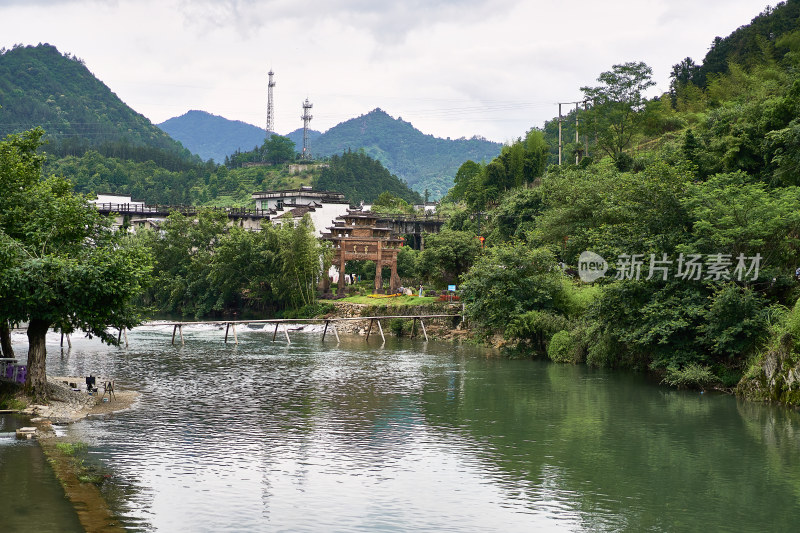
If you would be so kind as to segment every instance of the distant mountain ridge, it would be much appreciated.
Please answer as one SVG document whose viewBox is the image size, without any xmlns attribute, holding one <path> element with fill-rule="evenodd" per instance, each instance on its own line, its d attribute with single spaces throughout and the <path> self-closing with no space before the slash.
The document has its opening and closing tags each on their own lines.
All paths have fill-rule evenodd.
<svg viewBox="0 0 800 533">
<path fill-rule="evenodd" d="M 332 156 L 350 150 L 356 151 L 362 149 L 370 156 L 380 161 L 389 170 L 408 183 L 411 188 L 422 194 L 427 188 L 433 198 L 440 198 L 453 186 L 453 179 L 459 167 L 467 160 L 479 161 L 492 159 L 500 153 L 503 144 L 477 137 L 452 140 L 439 138 L 421 132 L 410 123 L 391 116 L 379 107 L 368 113 L 341 123 L 327 131 L 314 141 L 311 152 L 316 156 Z"/>
<path fill-rule="evenodd" d="M 454 176 L 461 164 L 470 159 L 474 161 L 491 160 L 501 152 L 502 144 L 475 137 L 468 139 L 442 139 L 423 133 L 399 118 L 395 119 L 378 107 L 369 113 L 343 122 L 323 133 L 309 131 L 309 142 L 312 155 L 317 158 L 339 155 L 349 150 L 364 152 L 379 161 L 392 173 L 404 180 L 415 190 L 421 193 L 428 189 L 433 199 L 443 196 L 452 185 Z M 237 150 L 248 151 L 264 142 L 265 130 L 239 121 L 233 121 L 201 111 L 191 111 L 182 116 L 170 119 L 159 125 L 174 138 L 203 159 L 213 158 L 218 163 Z M 302 128 L 287 135 L 295 144 L 299 152 L 302 147 Z"/>
</svg>

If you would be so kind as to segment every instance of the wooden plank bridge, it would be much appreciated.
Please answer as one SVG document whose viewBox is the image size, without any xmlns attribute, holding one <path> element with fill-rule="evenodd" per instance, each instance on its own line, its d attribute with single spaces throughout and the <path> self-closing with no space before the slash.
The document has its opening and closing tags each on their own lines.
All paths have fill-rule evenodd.
<svg viewBox="0 0 800 533">
<path fill-rule="evenodd" d="M 400 315 L 357 317 L 324 318 L 243 320 L 213 321 L 146 322 L 137 327 L 156 327 L 173 326 L 171 344 L 175 345 L 177 335 L 181 345 L 185 344 L 183 326 L 208 324 L 225 325 L 224 343 L 227 345 L 232 334 L 234 344 L 238 344 L 237 325 L 262 324 L 274 324 L 274 329 L 272 337 L 273 342 L 277 340 L 279 327 L 283 325 L 283 333 L 287 343 L 291 344 L 288 325 L 293 324 L 317 324 L 324 325 L 322 336 L 323 343 L 330 328 L 339 343 L 339 336 L 336 326 L 336 322 L 359 321 L 369 321 L 366 335 L 367 342 L 375 324 L 382 339 L 385 344 L 385 335 L 382 327 L 381 320 L 398 318 L 412 320 L 411 337 L 415 337 L 416 324 L 419 322 L 425 341 L 429 340 L 425 326 L 424 320 L 447 318 L 463 318 L 462 314 L 432 314 L 428 315 Z M 121 342 L 124 335 L 125 346 L 128 346 L 127 331 L 121 329 L 117 340 Z"/>
</svg>

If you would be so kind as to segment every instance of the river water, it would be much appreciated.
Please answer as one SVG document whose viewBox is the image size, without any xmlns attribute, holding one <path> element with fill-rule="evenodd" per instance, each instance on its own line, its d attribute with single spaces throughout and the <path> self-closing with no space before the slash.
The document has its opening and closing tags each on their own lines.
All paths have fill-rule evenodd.
<svg viewBox="0 0 800 533">
<path fill-rule="evenodd" d="M 738 401 L 731 396 L 672 390 L 646 381 L 644 376 L 527 360 L 507 360 L 478 347 L 390 338 L 382 347 L 380 338 L 342 337 L 342 343 L 310 333 L 292 333 L 292 344 L 271 341 L 272 331 L 239 331 L 239 346 L 223 345 L 224 331 L 209 327 L 185 328 L 186 346 L 170 346 L 171 327 L 134 329 L 128 350 L 105 347 L 95 340 L 75 339 L 73 350 L 61 352 L 52 336 L 47 366 L 50 374 L 111 375 L 124 387 L 142 391 L 138 407 L 105 419 L 89 419 L 72 425 L 65 431 L 90 445 L 90 459 L 105 466 L 121 489 L 114 505 L 127 529 L 138 531 L 475 531 L 795 531 L 800 515 L 800 418 L 795 411 Z"/>
</svg>

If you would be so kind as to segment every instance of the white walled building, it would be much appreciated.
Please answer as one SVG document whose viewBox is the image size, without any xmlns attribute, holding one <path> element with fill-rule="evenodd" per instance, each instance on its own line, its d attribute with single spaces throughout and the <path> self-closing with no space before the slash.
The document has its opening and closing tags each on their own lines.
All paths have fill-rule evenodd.
<svg viewBox="0 0 800 533">
<path fill-rule="evenodd" d="M 316 191 L 309 187 L 304 186 L 299 189 L 276 191 L 270 191 L 253 193 L 252 197 L 255 201 L 255 209 L 272 210 L 276 213 L 270 217 L 273 223 L 279 223 L 289 220 L 299 220 L 305 214 L 309 215 L 316 231 L 317 236 L 321 236 L 336 218 L 347 213 L 350 205 L 342 193 L 326 191 Z"/>
</svg>

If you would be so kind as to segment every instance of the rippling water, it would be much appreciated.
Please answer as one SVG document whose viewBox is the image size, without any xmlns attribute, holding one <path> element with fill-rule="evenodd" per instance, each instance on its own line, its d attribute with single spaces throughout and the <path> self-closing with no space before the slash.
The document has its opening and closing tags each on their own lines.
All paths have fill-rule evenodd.
<svg viewBox="0 0 800 533">
<path fill-rule="evenodd" d="M 344 338 L 340 344 L 311 333 L 293 333 L 293 343 L 271 342 L 272 331 L 240 331 L 240 346 L 223 345 L 224 332 L 214 328 L 185 329 L 186 346 L 170 347 L 171 328 L 133 330 L 130 349 L 105 348 L 93 340 L 75 340 L 71 352 L 49 346 L 49 373 L 112 375 L 124 387 L 142 391 L 139 407 L 103 420 L 86 420 L 70 427 L 71 434 L 89 442 L 93 458 L 107 466 L 128 492 L 116 505 L 128 529 L 147 531 L 576 531 L 619 530 L 642 531 L 770 531 L 793 530 L 800 516 L 800 450 L 796 412 L 740 402 L 727 396 L 674 391 L 648 383 L 639 376 L 531 361 L 512 361 L 490 356 L 481 348 L 391 339 L 382 347 L 378 339 Z"/>
</svg>

